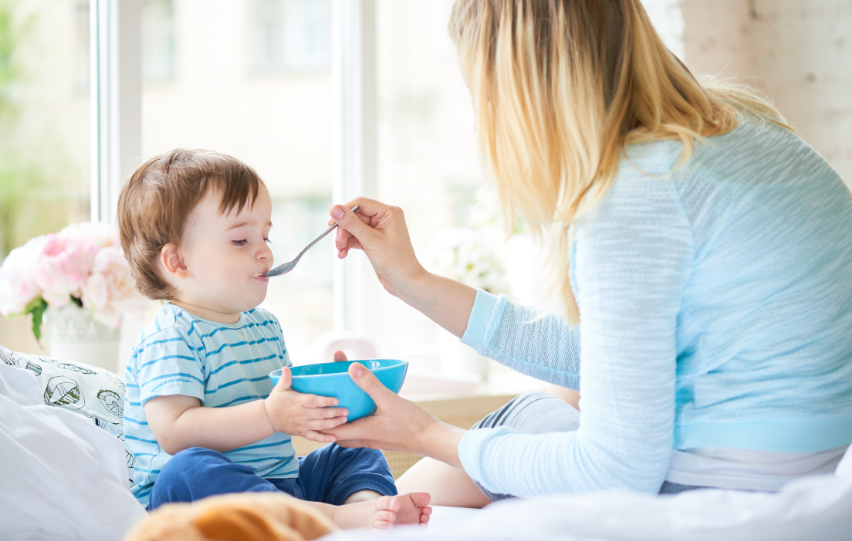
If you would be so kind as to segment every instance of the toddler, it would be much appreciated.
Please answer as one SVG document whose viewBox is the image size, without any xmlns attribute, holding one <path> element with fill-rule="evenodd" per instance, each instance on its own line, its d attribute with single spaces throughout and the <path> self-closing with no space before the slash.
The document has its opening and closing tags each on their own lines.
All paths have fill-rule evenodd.
<svg viewBox="0 0 852 541">
<path fill-rule="evenodd" d="M 344 449 L 320 431 L 345 424 L 347 413 L 333 398 L 298 393 L 290 389 L 291 375 L 287 368 L 274 388 L 267 374 L 290 364 L 280 323 L 272 314 L 258 307 L 266 295 L 268 278 L 261 275 L 272 267 L 272 253 L 267 245 L 272 207 L 269 192 L 254 170 L 233 157 L 206 151 L 175 150 L 152 159 L 136 170 L 121 192 L 118 205 L 118 220 L 121 243 L 140 292 L 150 298 L 168 301 L 136 341 L 126 368 L 125 440 L 136 459 L 133 493 L 150 511 L 165 503 L 192 501 L 221 493 L 282 491 L 316 506 L 342 527 L 387 527 L 402 523 L 427 523 L 430 497 L 425 493 L 398 494 L 384 456 L 375 449 Z M 291 434 L 330 444 L 303 457 L 296 457 L 291 442 Z"/>
</svg>

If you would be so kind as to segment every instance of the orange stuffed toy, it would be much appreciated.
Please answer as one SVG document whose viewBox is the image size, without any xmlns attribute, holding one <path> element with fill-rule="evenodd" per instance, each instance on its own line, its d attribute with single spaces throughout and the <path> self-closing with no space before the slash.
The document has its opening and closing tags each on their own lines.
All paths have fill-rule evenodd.
<svg viewBox="0 0 852 541">
<path fill-rule="evenodd" d="M 206 498 L 193 503 L 182 503 L 163 505 L 136 524 L 125 537 L 124 541 L 300 541 L 314 539 L 339 529 L 326 516 L 296 499 L 280 493 L 240 493 Z"/>
</svg>

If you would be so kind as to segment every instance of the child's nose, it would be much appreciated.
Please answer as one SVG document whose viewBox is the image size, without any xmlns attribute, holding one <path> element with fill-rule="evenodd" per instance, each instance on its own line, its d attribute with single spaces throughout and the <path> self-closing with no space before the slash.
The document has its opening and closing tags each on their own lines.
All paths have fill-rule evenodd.
<svg viewBox="0 0 852 541">
<path fill-rule="evenodd" d="M 264 244 L 257 254 L 257 258 L 260 260 L 272 259 L 272 252 L 268 245 Z"/>
</svg>

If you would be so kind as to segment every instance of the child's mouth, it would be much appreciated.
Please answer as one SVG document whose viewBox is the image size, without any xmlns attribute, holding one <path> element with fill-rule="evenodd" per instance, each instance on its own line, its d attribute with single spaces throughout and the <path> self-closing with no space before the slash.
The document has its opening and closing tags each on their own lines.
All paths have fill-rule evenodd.
<svg viewBox="0 0 852 541">
<path fill-rule="evenodd" d="M 263 282 L 268 282 L 268 280 L 269 278 L 263 274 L 256 274 L 251 277 Z"/>
</svg>

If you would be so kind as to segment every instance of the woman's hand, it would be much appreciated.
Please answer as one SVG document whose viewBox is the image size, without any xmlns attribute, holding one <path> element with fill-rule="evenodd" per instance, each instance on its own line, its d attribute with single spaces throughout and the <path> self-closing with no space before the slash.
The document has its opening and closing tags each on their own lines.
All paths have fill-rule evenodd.
<svg viewBox="0 0 852 541">
<path fill-rule="evenodd" d="M 413 307 L 456 336 L 461 337 L 465 331 L 476 296 L 476 290 L 453 280 L 429 273 L 424 269 L 415 256 L 402 210 L 370 199 L 358 198 L 344 205 L 335 205 L 331 211 L 333 221 L 339 224 L 336 242 L 339 258 L 345 258 L 351 249 L 362 249 L 367 256 L 385 290 Z M 350 208 L 356 204 L 360 206 L 359 213 L 353 213 Z"/>
<path fill-rule="evenodd" d="M 339 259 L 343 259 L 347 256 L 350 249 L 361 249 L 366 254 L 384 288 L 390 293 L 396 296 L 400 285 L 409 283 L 418 276 L 427 274 L 415 256 L 402 210 L 373 200 L 360 197 L 343 205 L 335 205 L 331 210 L 332 219 L 329 224 L 336 222 L 339 226 L 336 239 Z M 361 207 L 358 213 L 351 212 L 351 208 L 357 204 Z"/>
<path fill-rule="evenodd" d="M 400 397 L 385 387 L 372 373 L 359 363 L 353 363 L 349 368 L 349 375 L 356 384 L 371 396 L 377 406 L 377 411 L 374 415 L 334 428 L 320 431 L 335 438 L 337 445 L 345 447 L 364 447 L 387 450 L 404 451 L 434 458 L 456 467 L 461 467 L 457 450 L 459 441 L 466 431 L 444 423 L 417 405 Z"/>
</svg>

